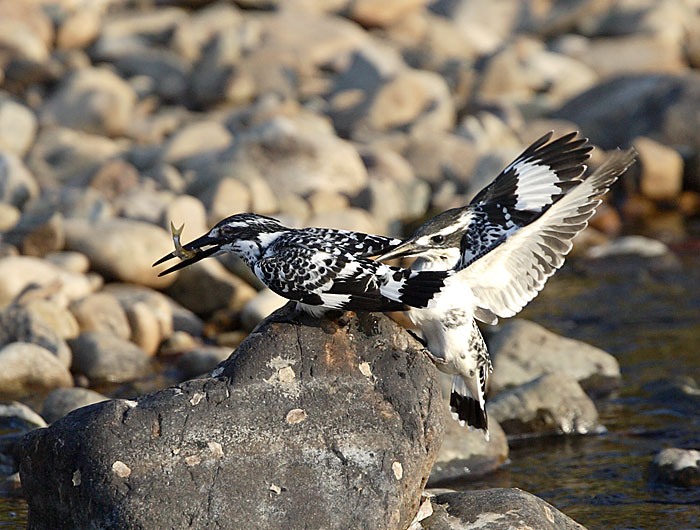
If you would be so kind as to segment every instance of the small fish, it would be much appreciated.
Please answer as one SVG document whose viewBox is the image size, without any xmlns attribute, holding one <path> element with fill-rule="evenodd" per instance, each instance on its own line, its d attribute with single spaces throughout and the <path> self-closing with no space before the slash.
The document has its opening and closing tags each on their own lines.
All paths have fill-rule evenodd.
<svg viewBox="0 0 700 530">
<path fill-rule="evenodd" d="M 182 260 L 187 259 L 194 257 L 197 253 L 196 251 L 186 250 L 182 245 L 180 241 L 180 237 L 184 227 L 184 222 L 180 228 L 176 229 L 172 221 L 171 222 L 171 231 L 175 248 L 174 254 Z"/>
</svg>

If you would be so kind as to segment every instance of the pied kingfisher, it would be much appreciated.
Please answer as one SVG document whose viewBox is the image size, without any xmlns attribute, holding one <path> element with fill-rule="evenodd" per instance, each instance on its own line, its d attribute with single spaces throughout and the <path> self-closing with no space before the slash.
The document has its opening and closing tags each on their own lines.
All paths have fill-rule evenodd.
<svg viewBox="0 0 700 530">
<path fill-rule="evenodd" d="M 283 226 L 276 219 L 252 213 L 244 213 L 231 216 L 221 221 L 206 234 L 185 245 L 178 244 L 181 229 L 172 231 L 176 250 L 155 262 L 154 266 L 179 256 L 180 262 L 159 274 L 161 276 L 190 265 L 204 258 L 228 252 L 238 254 L 264 284 L 278 294 L 297 303 L 297 308 L 316 316 L 327 310 L 382 311 L 404 310 L 410 307 L 425 307 L 443 287 L 451 273 L 446 271 L 418 271 L 388 266 L 368 258 L 395 247 L 402 240 L 348 231 L 319 228 L 294 229 Z"/>
<path fill-rule="evenodd" d="M 421 330 L 428 352 L 440 370 L 453 375 L 450 406 L 454 419 L 488 433 L 485 399 L 487 379 L 492 368 L 487 348 L 475 320 L 495 325 L 499 317 L 512 317 L 539 293 L 547 280 L 564 262 L 564 256 L 572 249 L 572 239 L 585 227 L 610 186 L 634 161 L 635 151 L 615 152 L 593 175 L 582 177 L 591 148 L 586 139 L 576 139 L 576 132 L 551 141 L 551 132 L 533 143 L 507 167 L 465 207 L 448 210 L 428 220 L 407 240 L 377 258 L 381 260 L 412 256 L 418 257 L 411 267 L 415 270 L 452 270 L 456 272 L 448 288 L 438 294 L 427 309 L 410 309 L 407 313 L 410 320 Z"/>
</svg>

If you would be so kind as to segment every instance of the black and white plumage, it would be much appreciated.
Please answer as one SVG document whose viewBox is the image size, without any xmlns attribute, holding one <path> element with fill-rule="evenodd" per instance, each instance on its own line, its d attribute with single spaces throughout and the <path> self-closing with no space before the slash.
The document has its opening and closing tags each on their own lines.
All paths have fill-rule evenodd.
<svg viewBox="0 0 700 530">
<path fill-rule="evenodd" d="M 318 228 L 296 229 L 285 227 L 273 218 L 250 213 L 232 215 L 221 221 L 206 234 L 158 260 L 154 266 L 180 255 L 186 258 L 163 272 L 159 276 L 178 270 L 207 257 L 229 252 L 239 255 L 262 282 L 279 295 L 297 302 L 299 308 L 317 316 L 328 309 L 363 311 L 389 311 L 402 310 L 408 307 L 426 307 L 443 286 L 450 273 L 445 271 L 418 271 L 388 266 L 368 258 L 386 251 L 399 244 L 401 240 L 349 231 Z"/>
<path fill-rule="evenodd" d="M 549 277 L 563 265 L 565 255 L 572 249 L 572 240 L 584 228 L 610 186 L 634 161 L 634 151 L 616 152 L 592 175 L 582 178 L 591 147 L 573 133 L 551 141 L 550 133 L 536 141 L 499 174 L 493 182 L 476 195 L 468 206 L 446 211 L 427 221 L 408 240 L 377 258 L 381 260 L 406 256 L 418 256 L 411 268 L 418 270 L 452 270 L 456 272 L 448 288 L 437 294 L 429 308 L 408 310 L 408 317 L 422 332 L 438 368 L 454 375 L 451 402 L 452 413 L 462 422 L 487 432 L 485 397 L 491 364 L 486 346 L 474 319 L 494 325 L 500 317 L 512 317 L 539 293 Z"/>
</svg>

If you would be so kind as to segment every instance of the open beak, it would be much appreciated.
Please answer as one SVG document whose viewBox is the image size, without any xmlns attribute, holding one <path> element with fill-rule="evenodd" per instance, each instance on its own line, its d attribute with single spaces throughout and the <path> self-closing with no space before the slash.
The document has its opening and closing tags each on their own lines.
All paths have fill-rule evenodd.
<svg viewBox="0 0 700 530">
<path fill-rule="evenodd" d="M 207 234 L 182 246 L 183 249 L 194 252 L 194 256 L 182 260 L 173 266 L 159 273 L 158 277 L 174 272 L 215 254 L 219 251 L 223 242 Z M 159 259 L 152 265 L 154 267 L 171 259 L 177 257 L 177 253 L 174 251 Z"/>
<path fill-rule="evenodd" d="M 419 254 L 421 249 L 410 239 L 403 242 L 391 250 L 375 258 L 378 261 L 385 261 L 385 260 L 401 258 L 415 256 Z"/>
</svg>

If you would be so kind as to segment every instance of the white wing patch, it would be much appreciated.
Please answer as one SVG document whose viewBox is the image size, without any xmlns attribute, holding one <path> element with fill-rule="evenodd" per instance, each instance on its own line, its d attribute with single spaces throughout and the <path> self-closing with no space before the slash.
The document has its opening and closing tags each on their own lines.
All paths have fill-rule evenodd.
<svg viewBox="0 0 700 530">
<path fill-rule="evenodd" d="M 521 210 L 538 211 L 552 203 L 552 197 L 562 193 L 562 189 L 556 185 L 559 180 L 559 178 L 555 172 L 551 170 L 549 166 L 543 165 L 541 161 L 530 161 L 528 162 L 517 162 L 514 167 L 518 177 L 515 194 L 517 198 L 515 208 Z"/>
</svg>

